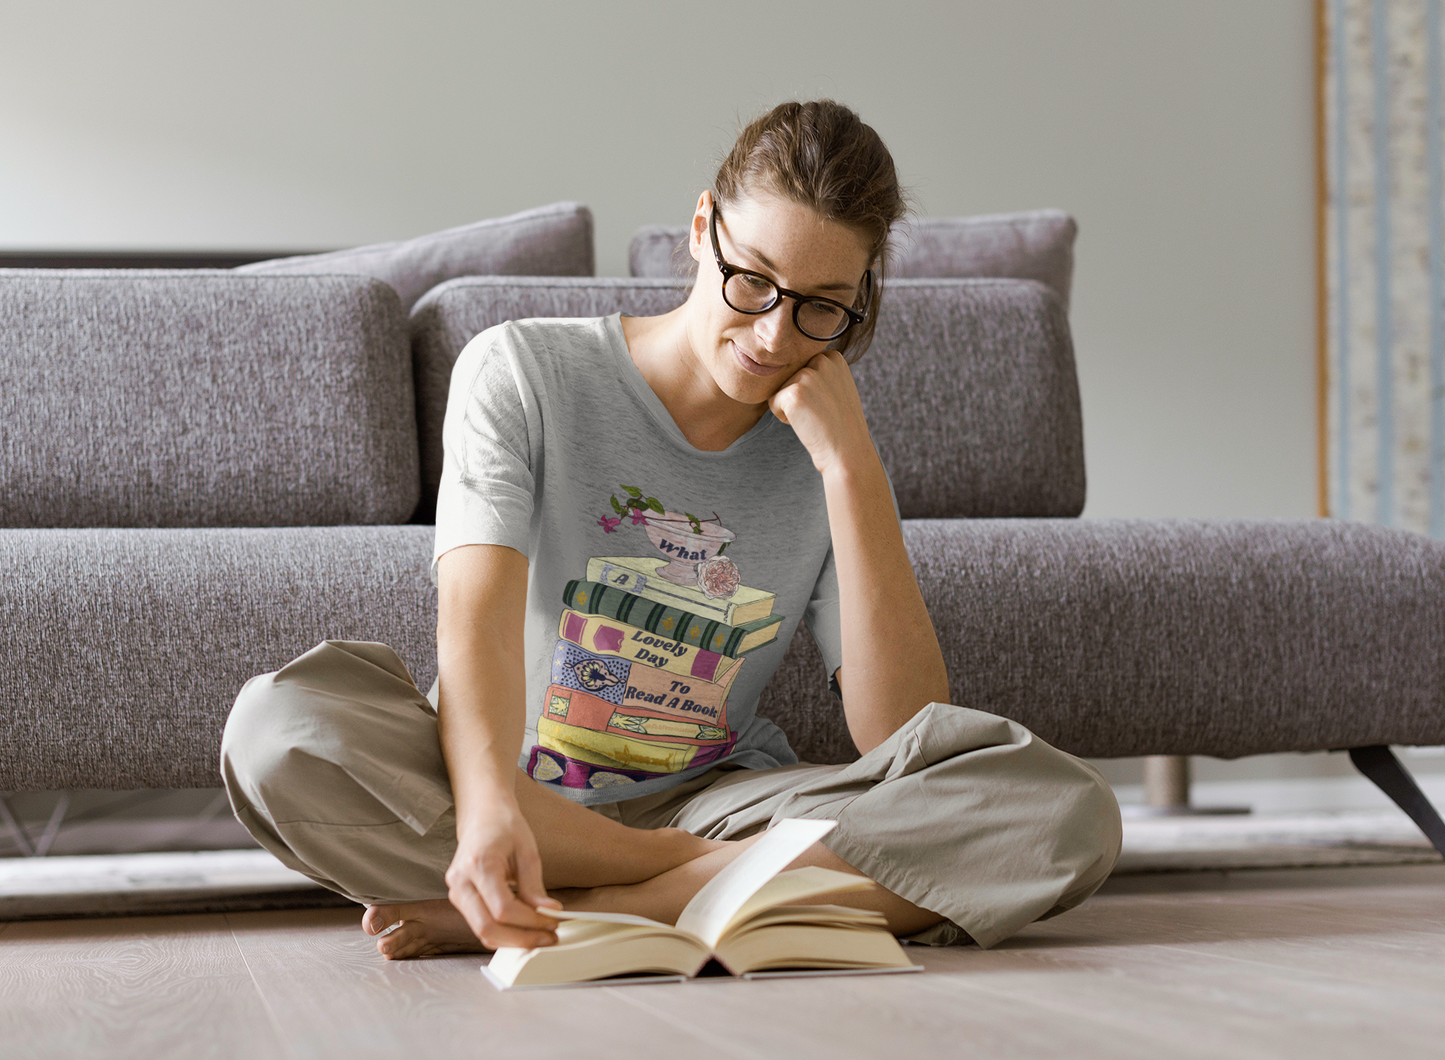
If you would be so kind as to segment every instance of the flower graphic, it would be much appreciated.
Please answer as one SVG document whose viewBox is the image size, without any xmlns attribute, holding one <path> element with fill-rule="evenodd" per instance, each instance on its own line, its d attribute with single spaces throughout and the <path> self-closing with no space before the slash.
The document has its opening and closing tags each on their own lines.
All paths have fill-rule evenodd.
<svg viewBox="0 0 1445 1060">
<path fill-rule="evenodd" d="M 630 495 L 625 503 L 618 501 L 616 495 L 611 496 L 611 505 L 619 520 L 631 513 L 634 525 L 649 525 L 642 513 L 648 509 L 662 515 L 666 510 L 656 497 L 647 497 L 639 488 L 622 484 L 622 489 Z"/>
<path fill-rule="evenodd" d="M 611 533 L 616 532 L 616 527 L 621 524 L 621 519 L 603 515 L 598 521 L 598 525 L 602 526 L 606 533 Z"/>
<path fill-rule="evenodd" d="M 622 518 L 631 515 L 633 525 L 650 525 L 643 512 L 652 511 L 659 515 L 668 515 L 667 510 L 658 498 L 646 495 L 637 487 L 621 483 L 623 490 L 630 494 L 625 502 L 620 502 L 615 494 L 609 499 L 618 519 L 611 520 L 611 528 L 602 520 L 598 522 L 610 533 Z M 683 513 L 693 533 L 700 536 L 705 533 L 700 519 L 691 513 Z M 711 521 L 720 525 L 720 520 L 714 511 L 714 517 Z M 727 548 L 725 541 L 719 549 L 719 553 Z M 611 518 L 604 516 L 605 521 Z"/>
<path fill-rule="evenodd" d="M 735 594 L 741 583 L 740 571 L 730 558 L 719 556 L 697 563 L 697 583 L 708 599 L 729 598 Z"/>
</svg>

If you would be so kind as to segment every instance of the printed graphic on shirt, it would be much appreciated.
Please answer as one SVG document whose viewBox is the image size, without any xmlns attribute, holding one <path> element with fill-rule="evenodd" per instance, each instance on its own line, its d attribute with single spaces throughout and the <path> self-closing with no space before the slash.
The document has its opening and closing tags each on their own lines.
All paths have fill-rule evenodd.
<svg viewBox="0 0 1445 1060">
<path fill-rule="evenodd" d="M 750 651 L 775 641 L 784 616 L 773 613 L 775 594 L 742 584 L 742 573 L 732 559 L 723 555 L 735 536 L 716 513 L 709 519 L 672 511 L 636 487 L 622 485 L 627 499 L 611 498 L 613 513 L 596 520 L 606 533 L 635 534 L 638 549 L 646 541 L 654 551 L 644 555 L 591 557 L 585 571 L 565 585 L 551 674 L 527 768 L 533 779 L 575 789 L 611 788 L 672 775 L 726 757 L 738 739 L 727 719 L 727 697 Z"/>
</svg>

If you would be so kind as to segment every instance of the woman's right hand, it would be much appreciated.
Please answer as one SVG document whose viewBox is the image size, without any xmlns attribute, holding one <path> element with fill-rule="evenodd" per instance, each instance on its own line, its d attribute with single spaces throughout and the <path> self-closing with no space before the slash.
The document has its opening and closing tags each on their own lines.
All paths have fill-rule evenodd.
<svg viewBox="0 0 1445 1060">
<path fill-rule="evenodd" d="M 490 949 L 505 946 L 527 948 L 556 944 L 556 920 L 536 911 L 540 907 L 561 908 L 560 903 L 548 896 L 543 885 L 541 863 L 535 839 L 513 796 L 501 793 L 488 801 L 484 812 L 473 814 L 465 826 L 459 821 L 457 851 L 445 875 L 449 900 L 462 914 L 479 940 Z"/>
</svg>

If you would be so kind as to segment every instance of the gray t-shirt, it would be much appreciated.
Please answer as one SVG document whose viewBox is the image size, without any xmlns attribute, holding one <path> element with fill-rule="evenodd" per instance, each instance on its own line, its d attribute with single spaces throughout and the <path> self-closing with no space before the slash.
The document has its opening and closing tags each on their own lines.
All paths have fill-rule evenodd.
<svg viewBox="0 0 1445 1060">
<path fill-rule="evenodd" d="M 617 315 L 599 319 L 537 319 L 504 323 L 479 334 L 463 349 L 453 371 L 444 428 L 445 458 L 437 511 L 435 558 L 462 544 L 487 543 L 513 547 L 530 559 L 525 636 L 528 714 L 521 768 L 579 803 L 604 803 L 655 793 L 724 762 L 757 769 L 797 762 L 780 728 L 755 713 L 760 693 L 781 661 L 800 619 L 806 622 L 822 650 L 825 682 L 842 662 L 838 588 L 822 479 L 795 433 L 769 413 L 723 452 L 702 451 L 690 444 L 632 361 Z"/>
</svg>

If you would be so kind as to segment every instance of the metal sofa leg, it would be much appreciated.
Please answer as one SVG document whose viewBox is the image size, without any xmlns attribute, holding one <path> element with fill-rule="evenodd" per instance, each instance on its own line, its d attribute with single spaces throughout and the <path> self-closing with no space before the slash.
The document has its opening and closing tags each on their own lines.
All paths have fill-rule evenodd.
<svg viewBox="0 0 1445 1060">
<path fill-rule="evenodd" d="M 1438 850 L 1445 856 L 1445 822 L 1387 745 L 1377 745 L 1349 749 L 1349 757 L 1358 770 L 1373 782 L 1401 808 L 1405 811 Z"/>
</svg>

